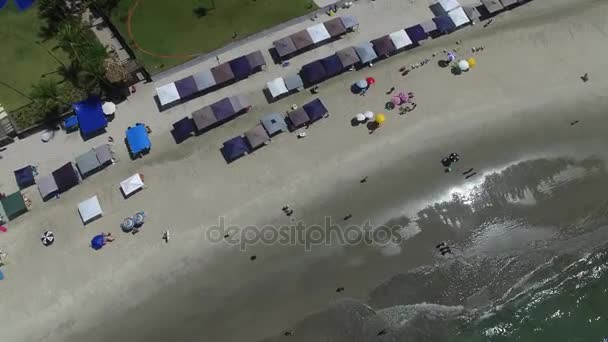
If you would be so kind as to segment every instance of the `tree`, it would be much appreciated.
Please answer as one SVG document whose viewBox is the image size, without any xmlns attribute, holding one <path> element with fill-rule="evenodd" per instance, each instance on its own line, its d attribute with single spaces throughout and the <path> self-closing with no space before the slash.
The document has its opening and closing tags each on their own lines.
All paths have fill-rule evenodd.
<svg viewBox="0 0 608 342">
<path fill-rule="evenodd" d="M 54 36 L 65 21 L 73 20 L 70 14 L 69 8 L 64 0 L 38 0 L 38 15 L 46 21 L 46 26 L 41 27 L 40 35 L 46 39 Z"/>
<path fill-rule="evenodd" d="M 61 105 L 60 96 L 60 91 L 58 85 L 55 81 L 47 79 L 41 79 L 40 82 L 32 87 L 31 97 L 38 106 L 38 107 L 43 109 L 47 112 L 56 112 L 60 109 Z"/>
<path fill-rule="evenodd" d="M 201 18 L 207 15 L 208 11 L 208 9 L 207 8 L 203 6 L 200 6 L 193 9 L 193 12 L 197 18 Z"/>
</svg>

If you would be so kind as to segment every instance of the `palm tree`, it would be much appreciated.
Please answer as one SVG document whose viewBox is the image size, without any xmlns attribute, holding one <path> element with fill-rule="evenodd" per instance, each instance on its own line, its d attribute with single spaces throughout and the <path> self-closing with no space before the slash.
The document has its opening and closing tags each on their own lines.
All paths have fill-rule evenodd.
<svg viewBox="0 0 608 342">
<path fill-rule="evenodd" d="M 61 92 L 56 82 L 48 79 L 42 79 L 38 84 L 33 86 L 32 89 L 31 96 L 37 108 L 47 114 L 47 116 L 52 117 L 58 114 L 64 103 L 60 100 Z"/>
<path fill-rule="evenodd" d="M 57 72 L 63 79 L 61 83 L 67 81 L 73 85 L 78 86 L 80 82 L 80 79 L 82 75 L 82 71 L 81 66 L 73 61 L 71 61 L 68 65 L 64 64 L 60 65 L 57 69 Z"/>
</svg>

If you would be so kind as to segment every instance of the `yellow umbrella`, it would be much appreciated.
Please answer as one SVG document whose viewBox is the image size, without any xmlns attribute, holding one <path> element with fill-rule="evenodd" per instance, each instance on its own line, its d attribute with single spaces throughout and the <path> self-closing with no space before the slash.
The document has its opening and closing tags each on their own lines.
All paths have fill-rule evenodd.
<svg viewBox="0 0 608 342">
<path fill-rule="evenodd" d="M 385 122 L 386 118 L 385 119 L 385 115 L 380 113 L 375 116 L 375 121 L 377 124 L 381 124 Z"/>
<path fill-rule="evenodd" d="M 467 61 L 468 62 L 470 67 L 473 68 L 476 64 L 476 59 L 471 57 L 472 58 L 468 58 Z"/>
</svg>

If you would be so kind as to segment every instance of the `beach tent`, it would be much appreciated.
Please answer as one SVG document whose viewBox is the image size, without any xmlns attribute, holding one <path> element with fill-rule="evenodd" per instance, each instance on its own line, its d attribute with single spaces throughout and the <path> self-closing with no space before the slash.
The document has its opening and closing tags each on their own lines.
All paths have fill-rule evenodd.
<svg viewBox="0 0 608 342">
<path fill-rule="evenodd" d="M 468 18 L 473 22 L 480 19 L 481 15 L 479 11 L 478 11 L 476 7 L 468 6 L 463 6 L 463 10 L 464 10 Z"/>
<path fill-rule="evenodd" d="M 253 72 L 263 69 L 266 65 L 266 63 L 262 54 L 259 50 L 246 55 L 246 57 L 250 66 L 251 67 Z"/>
<path fill-rule="evenodd" d="M 102 145 L 95 147 L 94 150 L 96 154 L 97 158 L 99 162 L 102 166 L 106 166 L 112 163 L 113 159 L 112 152 L 109 145 L 107 144 L 102 144 Z"/>
<path fill-rule="evenodd" d="M 328 112 L 321 100 L 317 98 L 312 101 L 302 106 L 302 107 L 312 122 L 320 119 L 324 117 Z"/>
<path fill-rule="evenodd" d="M 83 179 L 89 175 L 100 169 L 101 165 L 98 159 L 95 151 L 93 149 L 81 155 L 76 158 L 76 165 Z"/>
<path fill-rule="evenodd" d="M 234 75 L 235 79 L 240 80 L 244 79 L 248 77 L 252 74 L 252 68 L 247 60 L 246 56 L 242 56 L 228 62 L 232 71 Z"/>
<path fill-rule="evenodd" d="M 449 12 L 448 15 L 453 22 L 456 27 L 460 27 L 470 23 L 470 20 L 462 7 L 459 7 Z"/>
<path fill-rule="evenodd" d="M 15 171 L 14 172 L 17 184 L 20 189 L 23 189 L 35 184 L 34 173 L 34 168 L 30 165 L 27 166 L 22 168 Z"/>
<path fill-rule="evenodd" d="M 217 123 L 218 121 L 211 107 L 207 106 L 193 112 L 192 114 L 192 118 L 196 127 L 197 131 L 202 131 L 208 129 Z"/>
<path fill-rule="evenodd" d="M 518 0 L 500 0 L 500 1 L 505 8 L 507 8 L 518 4 Z"/>
<path fill-rule="evenodd" d="M 458 0 L 438 0 L 438 4 L 440 5 L 443 10 L 443 11 L 448 12 L 452 10 L 461 6 Z"/>
<path fill-rule="evenodd" d="M 102 216 L 103 212 L 101 207 L 97 196 L 96 195 L 78 204 L 78 210 L 84 225 L 93 220 Z"/>
<path fill-rule="evenodd" d="M 303 30 L 298 32 L 291 35 L 290 37 L 298 51 L 304 50 L 305 49 L 313 45 L 314 43 L 307 30 Z"/>
<path fill-rule="evenodd" d="M 311 63 L 304 65 L 300 71 L 300 75 L 306 84 L 311 85 L 318 83 L 326 78 L 326 72 L 324 67 L 321 61 L 318 60 Z"/>
<path fill-rule="evenodd" d="M 195 82 L 196 87 L 198 91 L 202 91 L 210 88 L 216 85 L 216 82 L 210 69 L 206 69 L 197 73 L 196 73 L 192 76 Z"/>
<path fill-rule="evenodd" d="M 262 124 L 269 136 L 273 136 L 287 129 L 287 125 L 283 116 L 278 113 L 272 113 L 264 115 L 261 120 L 260 120 Z"/>
<path fill-rule="evenodd" d="M 396 49 L 393 43 L 388 35 L 387 35 L 371 41 L 375 51 L 378 56 L 387 56 L 394 52 Z"/>
<path fill-rule="evenodd" d="M 19 191 L 0 199 L 0 203 L 2 206 L 5 214 L 8 220 L 12 220 L 25 213 L 28 211 L 24 200 L 22 195 Z"/>
<path fill-rule="evenodd" d="M 405 31 L 410 38 L 411 38 L 412 42 L 417 44 L 421 41 L 429 38 L 427 33 L 421 25 L 415 25 L 405 29 Z"/>
<path fill-rule="evenodd" d="M 283 78 L 279 77 L 280 78 L 276 78 L 271 81 L 267 82 L 267 88 L 273 98 L 275 98 L 283 94 L 288 93 L 289 90 L 288 90 L 286 86 Z"/>
<path fill-rule="evenodd" d="M 41 197 L 44 201 L 48 200 L 51 197 L 56 195 L 59 191 L 59 189 L 54 178 L 50 175 L 45 176 L 37 178 L 37 186 L 40 193 Z"/>
<path fill-rule="evenodd" d="M 338 37 L 346 33 L 346 29 L 340 18 L 338 17 L 325 22 L 325 23 L 322 24 L 326 27 L 325 28 L 329 34 L 332 38 Z"/>
<path fill-rule="evenodd" d="M 213 74 L 214 79 L 218 85 L 226 83 L 232 81 L 235 77 L 229 64 L 228 63 L 224 63 L 219 65 L 212 68 L 211 70 L 212 76 Z"/>
<path fill-rule="evenodd" d="M 244 137 L 238 136 L 227 141 L 223 143 L 222 152 L 225 158 L 228 163 L 232 162 L 249 153 L 250 151 L 247 143 Z"/>
<path fill-rule="evenodd" d="M 504 10 L 504 6 L 501 4 L 499 0 L 481 0 L 482 3 L 484 7 L 485 7 L 489 14 L 496 14 L 499 12 Z"/>
<path fill-rule="evenodd" d="M 297 91 L 302 90 L 304 86 L 303 81 L 299 74 L 295 73 L 289 75 L 284 78 L 285 85 L 288 90 L 288 91 L 299 90 Z"/>
<path fill-rule="evenodd" d="M 452 20 L 448 15 L 444 15 L 433 18 L 432 20 L 436 23 L 438 31 L 443 34 L 449 33 L 455 30 L 456 26 Z"/>
<path fill-rule="evenodd" d="M 224 121 L 232 117 L 236 112 L 233 107 L 229 99 L 230 98 L 224 98 L 214 103 L 210 106 L 212 110 L 218 121 Z"/>
<path fill-rule="evenodd" d="M 143 188 L 144 187 L 144 183 L 139 173 L 137 173 L 119 183 L 122 192 L 125 197 L 129 197 L 131 195 L 135 192 Z"/>
<path fill-rule="evenodd" d="M 420 25 L 428 35 L 433 35 L 436 33 L 437 29 L 437 25 L 434 20 L 430 19 L 421 23 Z"/>
<path fill-rule="evenodd" d="M 353 31 L 358 29 L 359 23 L 357 19 L 352 15 L 343 15 L 339 17 L 346 30 Z"/>
<path fill-rule="evenodd" d="M 307 124 L 310 123 L 310 118 L 307 114 L 305 110 L 303 108 L 299 108 L 295 110 L 288 113 L 288 117 L 287 117 L 289 121 L 291 130 L 294 130 L 298 128 L 302 127 Z"/>
<path fill-rule="evenodd" d="M 337 52 L 336 54 L 340 60 L 341 64 L 346 68 L 356 64 L 360 62 L 359 56 L 357 54 L 354 48 L 352 47 L 348 47 Z"/>
<path fill-rule="evenodd" d="M 340 61 L 339 57 L 338 56 L 334 54 L 320 60 L 326 72 L 326 77 L 332 77 L 337 75 L 341 73 L 344 69 L 344 67 Z"/>
<path fill-rule="evenodd" d="M 173 124 L 173 128 L 172 133 L 177 143 L 181 143 L 191 136 L 195 129 L 194 123 L 192 119 L 187 117 L 185 117 L 180 120 L 174 123 Z"/>
<path fill-rule="evenodd" d="M 365 64 L 373 61 L 377 59 L 378 57 L 374 49 L 372 44 L 368 42 L 355 46 L 354 48 L 356 52 L 360 59 L 361 63 Z"/>
<path fill-rule="evenodd" d="M 145 125 L 140 123 L 138 123 L 133 126 L 128 128 L 126 131 L 126 137 L 128 146 L 132 156 L 136 156 L 140 153 L 148 152 L 151 148 L 151 142 L 148 135 Z"/>
<path fill-rule="evenodd" d="M 390 33 L 389 36 L 395 47 L 398 50 L 405 47 L 412 45 L 413 43 L 412 41 L 408 35 L 405 30 L 401 30 Z"/>
<path fill-rule="evenodd" d="M 156 88 L 156 91 L 160 105 L 163 106 L 173 103 L 180 100 L 180 96 L 176 87 L 174 83 L 170 83 L 163 86 Z"/>
<path fill-rule="evenodd" d="M 102 104 L 99 98 L 95 97 L 90 98 L 73 104 L 73 108 L 77 116 L 81 134 L 83 138 L 88 138 L 104 129 L 107 125 L 107 120 L 102 109 Z"/>
<path fill-rule="evenodd" d="M 74 168 L 73 163 L 69 162 L 56 170 L 52 172 L 52 175 L 58 188 L 59 192 L 63 193 L 67 191 L 73 187 L 79 184 L 80 181 L 77 172 Z"/>
<path fill-rule="evenodd" d="M 252 107 L 250 102 L 248 98 L 244 95 L 234 95 L 236 96 L 231 96 L 228 98 L 233 109 L 235 113 L 240 113 L 243 111 L 249 111 Z"/>
<path fill-rule="evenodd" d="M 297 51 L 297 48 L 292 40 L 293 39 L 289 36 L 288 36 L 273 42 L 273 44 L 277 53 L 279 57 L 284 57 L 293 53 Z"/>
<path fill-rule="evenodd" d="M 270 137 L 262 125 L 258 124 L 253 128 L 249 130 L 244 134 L 249 144 L 251 149 L 253 150 L 265 145 L 270 141 Z"/>
<path fill-rule="evenodd" d="M 327 40 L 331 38 L 331 36 L 323 24 L 318 24 L 309 27 L 306 29 L 310 36 L 314 44 L 315 43 L 316 44 L 323 41 Z"/>
<path fill-rule="evenodd" d="M 181 99 L 184 99 L 190 97 L 198 91 L 195 80 L 194 80 L 193 76 L 189 76 L 174 82 L 176 88 Z"/>
</svg>

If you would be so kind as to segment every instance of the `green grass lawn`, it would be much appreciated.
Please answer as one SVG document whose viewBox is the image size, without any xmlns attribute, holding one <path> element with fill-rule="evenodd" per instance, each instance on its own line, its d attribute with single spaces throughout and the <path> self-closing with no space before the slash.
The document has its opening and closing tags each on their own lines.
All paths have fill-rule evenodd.
<svg viewBox="0 0 608 342">
<path fill-rule="evenodd" d="M 179 0 L 172 1 L 159 0 L 141 0 L 133 16 L 131 25 L 134 38 L 142 48 L 160 55 L 184 55 L 205 53 L 221 47 L 232 41 L 232 36 L 236 31 L 239 39 L 312 11 L 317 8 L 312 0 Z M 155 73 L 184 62 L 189 57 L 165 59 L 148 55 L 134 49 L 138 58 L 146 67 L 149 72 Z M 136 0 L 123 0 L 112 14 L 113 21 L 122 33 L 126 40 L 130 41 L 127 28 L 127 12 Z M 199 18 L 192 11 L 201 5 L 208 9 L 207 15 Z"/>
<path fill-rule="evenodd" d="M 30 100 L 17 92 L 19 91 L 27 95 L 31 92 L 31 86 L 37 83 L 43 74 L 55 71 L 59 63 L 48 54 L 44 48 L 35 43 L 40 40 L 38 33 L 43 22 L 38 18 L 35 6 L 23 12 L 18 12 L 13 2 L 9 1 L 8 5 L 0 11 L 0 104 L 10 111 L 30 103 Z M 63 61 L 68 59 L 60 50 L 54 51 L 55 41 L 42 42 L 42 45 Z M 5 83 L 17 90 L 11 90 Z M 46 77 L 56 77 L 55 73 Z"/>
</svg>

